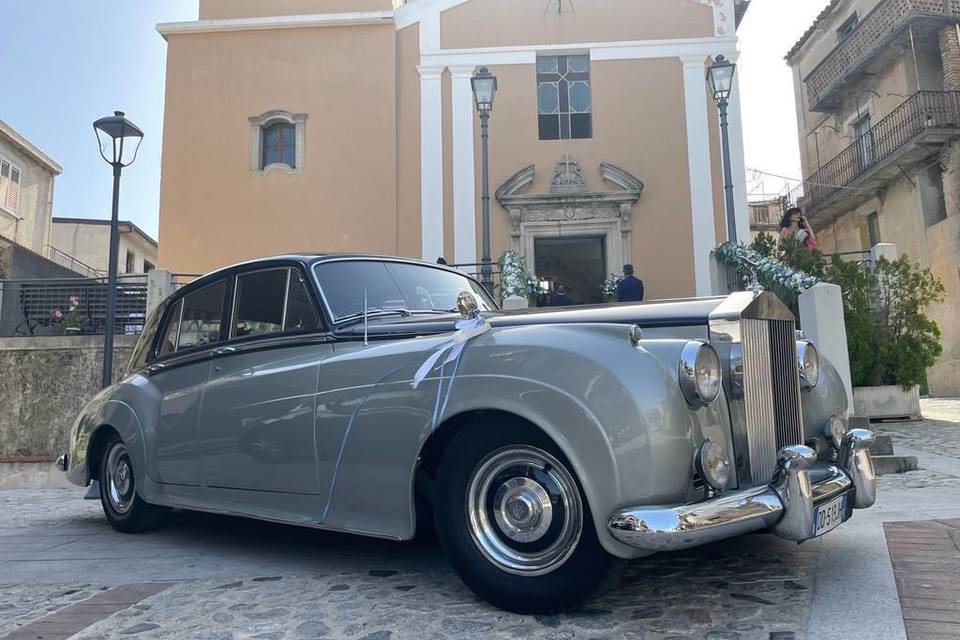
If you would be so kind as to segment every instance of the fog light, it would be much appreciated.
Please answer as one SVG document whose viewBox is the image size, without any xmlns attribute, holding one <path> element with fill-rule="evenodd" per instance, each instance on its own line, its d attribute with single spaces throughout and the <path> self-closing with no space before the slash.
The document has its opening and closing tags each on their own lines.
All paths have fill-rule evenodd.
<svg viewBox="0 0 960 640">
<path fill-rule="evenodd" d="M 828 420 L 825 426 L 825 435 L 833 447 L 839 450 L 844 436 L 847 430 L 847 424 L 844 419 L 836 415 L 832 415 Z"/>
<path fill-rule="evenodd" d="M 698 457 L 698 470 L 701 476 L 714 490 L 722 490 L 728 485 L 730 470 L 730 461 L 724 448 L 720 444 L 707 439 L 701 446 Z"/>
</svg>

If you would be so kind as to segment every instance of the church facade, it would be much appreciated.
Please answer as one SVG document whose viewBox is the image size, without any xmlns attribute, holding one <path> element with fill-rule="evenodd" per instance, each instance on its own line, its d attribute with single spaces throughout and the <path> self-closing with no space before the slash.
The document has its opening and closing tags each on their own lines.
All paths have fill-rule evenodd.
<svg viewBox="0 0 960 640">
<path fill-rule="evenodd" d="M 516 250 L 544 282 L 564 285 L 577 302 L 599 301 L 604 278 L 627 262 L 635 265 L 651 298 L 711 294 L 709 252 L 727 236 L 717 110 L 704 78 L 712 56 L 737 57 L 736 25 L 747 3 L 731 0 L 369 0 L 200 0 L 198 21 L 158 25 L 168 47 L 161 190 L 159 267 L 195 274 L 244 259 L 292 251 L 370 252 L 471 265 L 480 261 L 481 139 L 469 78 L 484 65 L 499 79 L 490 125 L 491 251 L 495 260 L 506 249 Z M 737 225 L 741 239 L 749 240 L 739 99 L 736 87 L 731 97 L 731 149 Z"/>
</svg>

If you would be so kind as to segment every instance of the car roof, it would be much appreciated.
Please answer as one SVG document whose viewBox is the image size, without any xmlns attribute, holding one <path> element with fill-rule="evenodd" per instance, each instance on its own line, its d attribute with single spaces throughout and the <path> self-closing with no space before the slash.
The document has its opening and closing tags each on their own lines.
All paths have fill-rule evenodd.
<svg viewBox="0 0 960 640">
<path fill-rule="evenodd" d="M 471 278 L 471 275 L 448 266 L 412 258 L 385 255 L 354 253 L 319 253 L 304 252 L 283 254 L 244 261 L 220 268 L 205 274 L 185 285 L 184 289 L 197 289 L 232 272 L 249 270 L 258 266 L 268 267 L 277 263 L 287 263 L 296 262 L 308 267 L 318 263 L 346 260 L 361 260 L 365 259 L 398 262 L 447 270 Z"/>
</svg>

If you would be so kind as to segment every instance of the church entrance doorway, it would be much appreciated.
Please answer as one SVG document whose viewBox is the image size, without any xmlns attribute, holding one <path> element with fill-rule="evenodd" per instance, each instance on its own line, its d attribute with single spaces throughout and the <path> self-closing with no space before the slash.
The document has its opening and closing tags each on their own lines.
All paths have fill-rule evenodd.
<svg viewBox="0 0 960 640">
<path fill-rule="evenodd" d="M 606 278 L 606 253 L 604 236 L 580 236 L 576 237 L 545 237 L 535 238 L 535 272 L 541 282 L 541 292 L 546 294 L 547 303 L 558 285 L 563 285 L 569 298 L 576 304 L 591 304 L 604 302 L 603 285 Z"/>
</svg>

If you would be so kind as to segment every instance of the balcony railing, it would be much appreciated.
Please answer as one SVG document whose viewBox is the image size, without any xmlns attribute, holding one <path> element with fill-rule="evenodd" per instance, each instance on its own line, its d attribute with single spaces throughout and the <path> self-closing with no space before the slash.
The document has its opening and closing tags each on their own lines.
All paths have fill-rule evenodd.
<svg viewBox="0 0 960 640">
<path fill-rule="evenodd" d="M 844 188 L 869 174 L 909 144 L 925 134 L 950 134 L 952 130 L 960 130 L 960 92 L 945 92 L 923 91 L 914 94 L 850 145 L 806 179 L 801 190 L 796 190 L 787 198 L 812 214 L 840 193 Z"/>
<path fill-rule="evenodd" d="M 104 271 L 101 271 L 94 268 L 66 253 L 50 245 L 46 245 L 46 258 L 57 264 L 89 278 L 96 278 L 106 275 Z"/>
<path fill-rule="evenodd" d="M 864 17 L 855 30 L 833 49 L 826 57 L 805 79 L 809 108 L 814 111 L 821 110 L 833 90 L 844 83 L 848 76 L 859 69 L 884 48 L 890 44 L 890 40 L 913 20 L 927 18 L 955 20 L 960 18 L 960 0 L 883 0 L 868 14 Z"/>
</svg>

